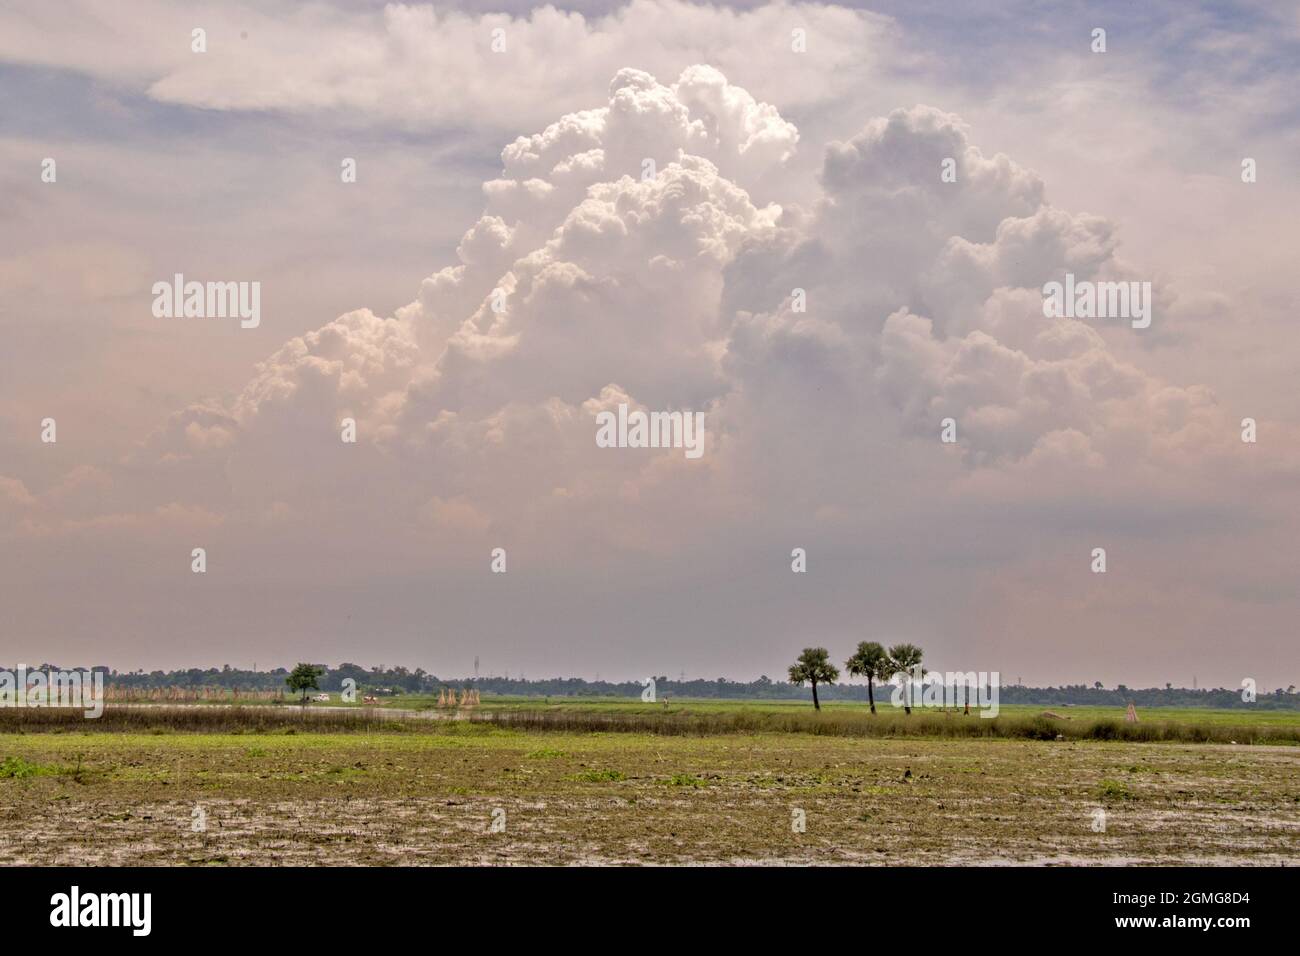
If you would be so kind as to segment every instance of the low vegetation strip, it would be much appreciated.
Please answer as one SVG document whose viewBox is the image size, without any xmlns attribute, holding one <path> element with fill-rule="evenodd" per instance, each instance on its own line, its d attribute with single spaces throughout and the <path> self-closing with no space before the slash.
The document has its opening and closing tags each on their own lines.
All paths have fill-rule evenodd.
<svg viewBox="0 0 1300 956">
<path fill-rule="evenodd" d="M 192 705 L 160 706 L 116 706 L 109 704 L 98 719 L 86 719 L 82 711 L 69 708 L 0 708 L 0 733 L 235 733 L 354 732 L 367 733 L 416 729 L 416 725 L 426 726 L 431 722 L 415 720 L 415 715 L 396 711 L 382 712 L 368 709 L 336 710 L 266 706 L 216 706 Z"/>
<path fill-rule="evenodd" d="M 475 713 L 470 721 L 532 731 L 649 733 L 660 735 L 713 735 L 775 732 L 851 737 L 934 737 L 1054 740 L 1116 740 L 1138 742 L 1230 743 L 1245 744 L 1300 744 L 1300 727 L 1229 725 L 1207 722 L 1157 721 L 1133 723 L 1108 719 L 1062 721 L 1042 716 L 1004 716 L 985 718 L 949 713 L 932 714 L 780 713 L 747 711 L 677 714 L 623 714 L 608 712 L 519 710 Z"/>
<path fill-rule="evenodd" d="M 1132 723 L 1106 718 L 1063 720 L 1044 715 L 1005 714 L 989 719 L 951 712 L 902 714 L 843 711 L 767 711 L 745 708 L 663 713 L 574 708 L 482 710 L 453 715 L 377 709 L 339 709 L 257 706 L 108 706 L 100 718 L 88 721 L 79 710 L 59 708 L 0 709 L 0 733 L 301 733 L 482 733 L 496 728 L 539 733 L 638 733 L 665 736 L 707 736 L 766 733 L 848 737 L 924 737 L 1151 742 L 1300 745 L 1300 724 L 1231 724 L 1212 719 L 1154 720 Z"/>
</svg>

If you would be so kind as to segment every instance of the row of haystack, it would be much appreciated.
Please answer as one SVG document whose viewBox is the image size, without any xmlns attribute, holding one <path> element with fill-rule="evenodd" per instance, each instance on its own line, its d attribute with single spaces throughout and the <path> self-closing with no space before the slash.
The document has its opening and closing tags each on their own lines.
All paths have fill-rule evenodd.
<svg viewBox="0 0 1300 956">
<path fill-rule="evenodd" d="M 462 708 L 480 705 L 479 691 L 475 689 L 466 689 L 461 692 L 458 700 L 457 691 L 453 689 L 440 689 L 438 701 L 436 706 L 440 708 Z"/>
</svg>

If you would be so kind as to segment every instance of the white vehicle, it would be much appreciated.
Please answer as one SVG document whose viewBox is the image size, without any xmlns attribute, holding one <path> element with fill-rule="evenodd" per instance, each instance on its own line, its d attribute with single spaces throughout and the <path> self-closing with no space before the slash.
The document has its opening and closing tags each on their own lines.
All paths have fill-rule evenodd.
<svg viewBox="0 0 1300 956">
<path fill-rule="evenodd" d="M 311 699 L 315 702 L 329 702 L 331 698 L 328 693 L 319 693 L 321 694 L 314 695 Z"/>
</svg>

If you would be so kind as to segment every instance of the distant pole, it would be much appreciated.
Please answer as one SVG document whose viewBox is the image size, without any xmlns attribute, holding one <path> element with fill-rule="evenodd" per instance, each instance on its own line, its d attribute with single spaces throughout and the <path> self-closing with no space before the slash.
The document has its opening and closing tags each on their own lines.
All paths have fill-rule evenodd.
<svg viewBox="0 0 1300 956">
<path fill-rule="evenodd" d="M 479 657 L 477 654 L 474 659 L 474 664 L 475 680 L 477 681 L 479 677 Z"/>
</svg>

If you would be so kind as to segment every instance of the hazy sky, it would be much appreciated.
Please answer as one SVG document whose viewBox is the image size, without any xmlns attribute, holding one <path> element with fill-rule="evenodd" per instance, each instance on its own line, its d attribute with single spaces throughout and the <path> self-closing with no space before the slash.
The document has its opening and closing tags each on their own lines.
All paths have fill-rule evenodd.
<svg viewBox="0 0 1300 956">
<path fill-rule="evenodd" d="M 860 639 L 920 643 L 933 669 L 996 671 L 1032 683 L 1300 684 L 1297 503 L 1300 498 L 1300 338 L 1295 331 L 1300 149 L 1300 16 L 1294 3 L 938 3 L 693 5 L 673 0 L 487 7 L 15 0 L 0 15 L 0 659 L 126 668 L 354 661 L 460 672 L 595 676 L 780 676 L 802 646 L 825 645 L 842 661 Z M 596 414 L 620 406 L 704 413 L 705 451 L 596 447 Z M 1042 286 L 1069 273 L 1081 281 L 1150 282 L 1153 320 L 1045 318 Z M 260 320 L 155 317 L 153 285 L 179 273 L 188 280 L 260 283 Z M 492 549 L 506 549 L 507 573 L 491 572 Z M 807 573 L 792 572 L 792 549 L 806 549 Z M 1242 419 L 1257 420 L 1257 442 L 1242 442 Z M 956 421 L 956 443 L 940 441 L 942 419 Z M 342 419 L 356 419 L 356 443 L 341 440 Z M 192 549 L 206 549 L 206 572 L 192 572 Z"/>
</svg>

